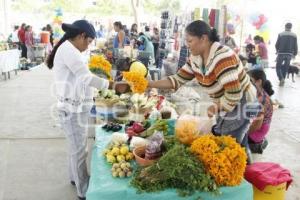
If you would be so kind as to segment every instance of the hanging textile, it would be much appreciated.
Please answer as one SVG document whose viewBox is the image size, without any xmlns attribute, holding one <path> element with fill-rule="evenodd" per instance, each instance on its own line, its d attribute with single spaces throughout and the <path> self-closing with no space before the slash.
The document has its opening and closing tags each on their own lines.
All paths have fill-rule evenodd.
<svg viewBox="0 0 300 200">
<path fill-rule="evenodd" d="M 203 21 L 206 21 L 204 22 L 209 23 L 209 12 L 208 8 L 204 8 L 202 13 L 202 17 Z"/>
<path fill-rule="evenodd" d="M 200 8 L 195 8 L 194 10 L 194 14 L 193 18 L 194 22 L 195 20 L 199 20 L 201 18 L 201 14 L 200 11 L 201 13 Z"/>
<path fill-rule="evenodd" d="M 174 26 L 173 33 L 177 33 L 179 28 L 178 19 L 177 15 L 175 19 Z"/>
<path fill-rule="evenodd" d="M 226 6 L 222 6 L 222 7 L 219 14 L 219 25 L 218 32 L 220 36 L 220 38 L 224 38 L 226 33 L 225 29 L 227 21 L 227 8 Z"/>
<path fill-rule="evenodd" d="M 219 25 L 220 11 L 219 9 L 216 9 L 215 19 L 214 28 L 218 31 L 219 31 L 218 28 L 219 30 Z"/>
<path fill-rule="evenodd" d="M 216 13 L 216 9 L 211 9 L 209 16 L 209 25 L 212 27 L 216 26 L 215 25 L 215 19 Z"/>
<path fill-rule="evenodd" d="M 181 47 L 180 52 L 178 64 L 178 69 L 179 69 L 184 66 L 187 60 L 187 59 L 189 56 L 189 54 L 188 49 L 185 45 Z"/>
</svg>

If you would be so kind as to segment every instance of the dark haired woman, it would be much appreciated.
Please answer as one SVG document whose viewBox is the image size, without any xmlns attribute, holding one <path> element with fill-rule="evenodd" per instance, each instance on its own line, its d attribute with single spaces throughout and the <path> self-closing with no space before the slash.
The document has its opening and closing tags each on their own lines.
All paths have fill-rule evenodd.
<svg viewBox="0 0 300 200">
<path fill-rule="evenodd" d="M 262 153 L 267 144 L 265 137 L 269 131 L 273 113 L 273 107 L 272 102 L 270 98 L 274 93 L 271 82 L 270 81 L 266 79 L 266 75 L 264 71 L 262 70 L 252 70 L 248 72 L 251 78 L 252 82 L 256 85 L 257 91 L 257 95 L 258 99 L 262 106 L 262 110 L 254 120 L 251 125 L 249 130 L 248 137 L 249 146 L 253 154 L 254 153 Z"/>
<path fill-rule="evenodd" d="M 219 43 L 219 39 L 216 30 L 210 28 L 210 26 L 203 21 L 199 20 L 193 22 L 186 27 L 186 38 L 187 46 L 191 54 L 189 61 L 174 75 L 170 76 L 166 79 L 148 83 L 150 88 L 173 89 L 177 89 L 187 82 L 195 78 L 203 89 L 212 99 L 214 104 L 208 108 L 208 114 L 210 118 L 214 115 L 218 115 L 216 127 L 215 125 L 212 131 L 217 135 L 225 135 L 229 134 L 236 138 L 239 143 L 243 143 L 246 147 L 247 142 L 244 137 L 248 131 L 250 124 L 250 114 L 246 108 L 249 103 L 257 102 L 256 95 L 256 90 L 254 86 L 250 81 L 250 77 L 246 73 L 237 55 L 227 46 L 223 46 Z"/>
<path fill-rule="evenodd" d="M 254 41 L 258 48 L 258 52 L 257 53 L 259 57 L 260 64 L 262 68 L 267 68 L 268 66 L 268 52 L 267 47 L 262 37 L 257 35 L 254 37 Z"/>
<path fill-rule="evenodd" d="M 135 23 L 133 24 L 132 24 L 130 32 L 130 39 L 133 40 L 137 40 L 138 38 L 138 27 L 136 23 Z"/>
<path fill-rule="evenodd" d="M 61 40 L 55 45 L 53 50 L 47 60 L 47 65 L 51 70 L 53 67 L 56 90 L 56 94 L 58 99 L 58 104 L 57 104 L 60 122 L 67 138 L 69 158 L 69 173 L 71 184 L 76 185 L 78 198 L 81 199 L 85 199 L 89 178 L 86 165 L 87 151 L 87 129 L 89 113 L 93 104 L 93 92 L 92 87 L 100 89 L 109 88 L 109 81 L 93 75 L 89 71 L 82 53 L 86 50 L 96 36 L 95 29 L 90 23 L 85 20 L 79 20 L 71 24 L 62 23 L 62 28 L 65 33 Z"/>
<path fill-rule="evenodd" d="M 117 34 L 114 39 L 113 42 L 113 48 L 124 48 L 125 40 L 125 32 L 124 32 L 122 23 L 118 21 L 119 22 L 114 22 L 114 29 L 116 33 L 117 31 Z"/>
<path fill-rule="evenodd" d="M 33 37 L 32 26 L 28 25 L 25 28 L 25 43 L 27 50 L 27 59 L 28 57 L 31 61 L 32 63 L 34 60 L 34 41 Z"/>
</svg>

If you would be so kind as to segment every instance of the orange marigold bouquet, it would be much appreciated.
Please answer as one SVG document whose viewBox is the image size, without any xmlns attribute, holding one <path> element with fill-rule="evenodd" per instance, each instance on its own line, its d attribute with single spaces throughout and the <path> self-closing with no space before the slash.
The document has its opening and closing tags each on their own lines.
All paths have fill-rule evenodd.
<svg viewBox="0 0 300 200">
<path fill-rule="evenodd" d="M 237 143 L 235 139 L 230 136 L 220 136 L 220 137 L 209 134 L 200 137 L 193 142 L 191 146 L 191 150 L 204 164 L 206 169 L 214 178 L 216 182 L 219 186 L 235 186 L 241 183 L 246 166 L 246 162 L 247 156 L 244 148 L 243 148 Z"/>
<path fill-rule="evenodd" d="M 108 60 L 107 61 L 103 55 L 92 55 L 89 61 L 89 67 L 90 71 L 96 74 L 101 74 L 108 78 L 106 79 L 112 80 L 112 76 L 111 74 L 112 66 L 111 64 Z"/>
<path fill-rule="evenodd" d="M 140 93 L 140 94 L 144 93 L 147 88 L 148 84 L 148 82 L 146 78 L 145 78 L 143 73 L 135 70 L 133 71 L 123 72 L 123 77 L 125 80 L 130 86 L 133 93 Z"/>
</svg>

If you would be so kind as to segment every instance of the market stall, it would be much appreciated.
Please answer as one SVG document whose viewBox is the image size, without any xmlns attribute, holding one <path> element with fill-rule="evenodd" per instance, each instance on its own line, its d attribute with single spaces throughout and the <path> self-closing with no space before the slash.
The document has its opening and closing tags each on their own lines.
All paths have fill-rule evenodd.
<svg viewBox="0 0 300 200">
<path fill-rule="evenodd" d="M 172 103 L 163 95 L 156 90 L 146 91 L 148 83 L 147 76 L 149 72 L 143 64 L 136 61 L 131 64 L 129 69 L 120 73 L 126 87 L 118 89 L 119 94 L 114 90 L 100 90 L 95 94 L 96 116 L 100 115 L 105 119 L 105 123 L 100 125 L 96 129 L 96 142 L 93 150 L 91 168 L 91 177 L 88 191 L 86 195 L 87 199 L 125 199 L 165 199 L 169 198 L 180 199 L 219 199 L 248 200 L 253 199 L 252 185 L 243 179 L 246 166 L 247 155 L 244 148 L 231 136 L 215 136 L 211 134 L 212 118 L 195 116 L 187 114 L 179 116 L 176 110 L 176 104 Z M 111 65 L 103 55 L 95 55 L 90 58 L 89 65 L 91 71 L 97 75 L 111 79 Z M 196 102 L 202 96 L 195 96 L 183 101 L 192 100 Z M 195 93 L 188 89 L 187 93 Z M 176 99 L 183 100 L 179 95 Z M 183 110 L 188 110 L 186 106 Z"/>
<path fill-rule="evenodd" d="M 19 69 L 20 55 L 20 51 L 17 49 L 14 49 L 10 50 L 0 51 L 0 73 L 4 75 L 6 80 L 6 78 L 7 74 L 9 79 L 10 77 L 10 72 L 14 70 L 16 74 L 18 72 L 15 70 Z"/>
</svg>

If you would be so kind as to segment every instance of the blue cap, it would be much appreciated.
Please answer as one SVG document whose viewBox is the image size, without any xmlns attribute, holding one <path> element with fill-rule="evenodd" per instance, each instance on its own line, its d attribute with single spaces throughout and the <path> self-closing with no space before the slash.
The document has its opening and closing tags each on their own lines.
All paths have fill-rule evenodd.
<svg viewBox="0 0 300 200">
<path fill-rule="evenodd" d="M 78 20 L 70 24 L 64 23 L 62 24 L 62 28 L 65 32 L 69 32 L 73 30 L 79 30 L 85 32 L 87 36 L 91 38 L 95 38 L 96 36 L 96 32 L 94 26 L 91 24 L 86 20 Z"/>
</svg>

